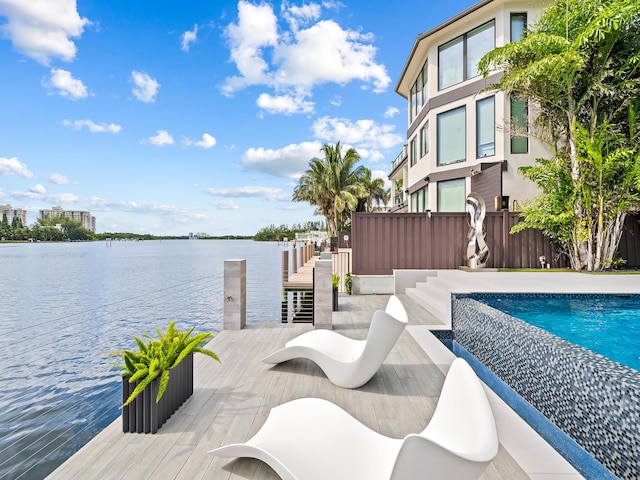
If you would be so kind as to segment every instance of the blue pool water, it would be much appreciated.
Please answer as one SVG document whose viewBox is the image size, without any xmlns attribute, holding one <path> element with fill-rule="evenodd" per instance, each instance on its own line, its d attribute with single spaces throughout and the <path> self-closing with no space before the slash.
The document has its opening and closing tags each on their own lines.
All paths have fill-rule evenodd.
<svg viewBox="0 0 640 480">
<path fill-rule="evenodd" d="M 579 294 L 563 295 L 500 294 L 480 294 L 472 296 L 477 300 L 569 341 L 631 368 L 640 371 L 640 295 L 583 295 Z"/>
</svg>

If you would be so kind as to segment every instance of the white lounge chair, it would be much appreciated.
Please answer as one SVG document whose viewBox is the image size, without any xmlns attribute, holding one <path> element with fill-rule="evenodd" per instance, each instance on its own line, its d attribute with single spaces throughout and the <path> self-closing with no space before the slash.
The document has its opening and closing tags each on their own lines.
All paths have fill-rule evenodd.
<svg viewBox="0 0 640 480">
<path fill-rule="evenodd" d="M 357 340 L 346 337 L 331 330 L 311 330 L 287 342 L 284 348 L 273 353 L 262 360 L 265 364 L 276 364 L 296 358 L 305 358 L 313 361 L 322 369 L 332 383 L 344 388 L 357 388 L 368 382 L 378 370 L 395 344 L 408 322 L 407 312 L 398 297 L 393 295 L 389 298 L 385 311 L 378 310 L 374 314 L 366 340 Z"/>
<path fill-rule="evenodd" d="M 403 439 L 395 439 L 384 436 L 368 428 L 339 407 L 325 400 L 310 398 L 298 399 L 273 408 L 261 429 L 246 443 L 223 446 L 208 452 L 220 457 L 245 457 L 256 458 L 266 463 L 284 480 L 352 480 L 356 479 L 377 480 L 411 480 L 422 479 L 455 480 L 477 479 L 498 453 L 498 441 L 494 418 L 482 386 L 472 369 L 463 359 L 458 358 L 452 364 L 444 384 L 438 404 L 429 425 L 419 434 L 410 434 Z"/>
</svg>

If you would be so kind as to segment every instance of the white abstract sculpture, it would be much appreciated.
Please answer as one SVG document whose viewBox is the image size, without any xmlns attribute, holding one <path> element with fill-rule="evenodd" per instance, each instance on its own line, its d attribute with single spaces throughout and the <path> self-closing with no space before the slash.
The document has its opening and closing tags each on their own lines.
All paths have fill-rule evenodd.
<svg viewBox="0 0 640 480">
<path fill-rule="evenodd" d="M 470 216 L 469 223 L 469 229 L 467 237 L 467 249 L 466 254 L 467 266 L 472 269 L 485 267 L 489 256 L 489 249 L 486 243 L 484 233 L 484 221 L 486 214 L 486 206 L 482 197 L 472 191 L 467 197 L 466 202 L 466 209 Z"/>
</svg>

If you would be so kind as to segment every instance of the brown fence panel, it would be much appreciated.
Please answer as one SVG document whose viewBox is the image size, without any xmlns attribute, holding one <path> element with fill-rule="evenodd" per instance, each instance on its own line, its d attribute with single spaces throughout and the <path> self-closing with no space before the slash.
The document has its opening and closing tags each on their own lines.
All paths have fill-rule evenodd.
<svg viewBox="0 0 640 480">
<path fill-rule="evenodd" d="M 363 275 L 390 275 L 394 269 L 453 269 L 465 264 L 465 258 L 468 228 L 468 215 L 462 212 L 450 213 L 359 213 L 353 212 L 352 217 L 353 273 Z M 566 260 L 540 231 L 531 229 L 515 234 L 509 234 L 510 229 L 518 220 L 518 214 L 507 212 L 488 212 L 485 219 L 485 237 L 490 250 L 487 266 L 494 268 L 540 268 L 539 256 L 544 256 L 553 268 L 566 266 Z"/>
<path fill-rule="evenodd" d="M 452 213 L 361 213 L 353 212 L 350 240 L 353 247 L 353 273 L 357 275 L 391 275 L 394 269 L 454 269 L 466 264 L 464 257 L 466 250 L 468 228 L 468 214 L 460 212 Z M 544 256 L 547 264 L 554 268 L 563 268 L 569 266 L 566 256 L 539 230 L 527 229 L 515 234 L 508 233 L 519 220 L 519 213 L 505 212 L 487 212 L 485 219 L 485 236 L 490 252 L 487 268 L 541 268 L 540 257 Z M 627 216 L 619 250 L 620 257 L 625 260 L 624 267 L 631 268 L 640 267 L 640 217 Z"/>
<path fill-rule="evenodd" d="M 627 261 L 623 265 L 623 267 L 630 268 L 636 268 L 640 267 L 640 216 L 627 216 L 625 220 L 624 229 L 619 246 L 619 257 Z"/>
</svg>

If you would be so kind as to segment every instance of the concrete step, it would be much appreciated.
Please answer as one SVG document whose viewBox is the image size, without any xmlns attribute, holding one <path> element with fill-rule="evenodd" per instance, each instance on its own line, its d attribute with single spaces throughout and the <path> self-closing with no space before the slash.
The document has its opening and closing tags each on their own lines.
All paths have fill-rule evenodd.
<svg viewBox="0 0 640 480">
<path fill-rule="evenodd" d="M 430 290 L 422 288 L 407 288 L 405 291 L 406 295 L 420 305 L 427 311 L 441 322 L 447 329 L 451 329 L 450 307 L 447 306 L 447 300 L 450 305 L 450 295 L 448 291 L 440 289 L 434 288 Z"/>
</svg>

